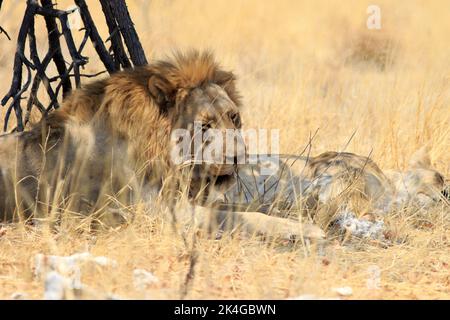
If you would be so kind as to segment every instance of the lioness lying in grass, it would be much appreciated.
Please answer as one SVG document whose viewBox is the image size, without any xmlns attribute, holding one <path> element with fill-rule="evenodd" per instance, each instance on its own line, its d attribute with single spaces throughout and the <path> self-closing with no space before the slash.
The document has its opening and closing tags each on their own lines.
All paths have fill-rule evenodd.
<svg viewBox="0 0 450 320">
<path fill-rule="evenodd" d="M 324 228 L 337 224 L 343 229 L 348 229 L 357 236 L 379 237 L 382 233 L 382 224 L 359 217 L 369 216 L 381 218 L 392 211 L 407 206 L 426 208 L 440 201 L 448 201 L 448 195 L 445 190 L 445 178 L 432 167 L 426 148 L 421 148 L 412 157 L 407 170 L 403 171 L 391 170 L 383 171 L 369 158 L 346 152 L 327 152 L 315 157 L 303 157 L 291 155 L 279 155 L 280 162 L 272 156 L 260 155 L 257 163 L 239 166 L 232 179 L 218 181 L 211 183 L 203 194 L 204 202 L 218 206 L 245 207 L 249 210 L 288 215 L 301 212 Z M 272 168 L 272 173 L 265 175 L 261 174 L 263 168 L 268 169 Z"/>
</svg>

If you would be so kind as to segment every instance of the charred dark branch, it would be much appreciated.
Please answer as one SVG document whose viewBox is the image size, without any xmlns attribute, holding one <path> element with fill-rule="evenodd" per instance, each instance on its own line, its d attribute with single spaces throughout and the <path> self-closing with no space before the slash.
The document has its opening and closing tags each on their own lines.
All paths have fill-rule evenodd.
<svg viewBox="0 0 450 320">
<path fill-rule="evenodd" d="M 1 101 L 1 105 L 5 106 L 8 101 L 13 97 L 13 101 L 7 111 L 5 116 L 4 131 L 6 131 L 10 113 L 14 108 L 17 119 L 17 131 L 23 131 L 23 127 L 22 110 L 20 104 L 21 95 L 28 87 L 24 90 L 21 86 L 22 80 L 22 68 L 26 38 L 31 23 L 34 18 L 34 15 L 36 11 L 36 6 L 28 5 L 25 12 L 22 24 L 19 31 L 16 53 L 14 58 L 13 75 L 12 83 L 9 91 Z M 32 3 L 30 0 L 28 4 Z"/>
<path fill-rule="evenodd" d="M 63 84 L 63 80 L 70 79 L 69 75 L 75 67 L 75 62 L 72 62 L 63 75 L 61 75 L 61 80 L 62 80 L 58 85 L 55 90 L 56 94 L 57 97 L 59 93 Z M 82 41 L 78 50 L 78 54 L 82 52 L 89 38 L 89 31 L 87 30 L 86 29 L 84 37 Z M 58 104 L 57 100 L 52 100 L 46 110 L 45 114 L 49 114 L 47 113 L 52 110 L 52 108 Z"/>
<path fill-rule="evenodd" d="M 10 115 L 13 109 L 14 109 L 16 115 L 17 121 L 17 126 L 15 130 L 19 131 L 19 132 L 23 131 L 22 110 L 20 106 L 20 99 L 22 98 L 22 94 L 27 90 L 32 81 L 31 68 L 32 64 L 26 59 L 24 55 L 19 54 L 20 58 L 27 68 L 28 74 L 27 80 L 23 87 L 14 95 L 13 100 L 6 112 L 5 116 L 4 131 L 7 132 L 7 126 Z"/>
<path fill-rule="evenodd" d="M 141 44 L 133 23 L 130 16 L 127 6 L 124 0 L 110 0 L 110 5 L 115 17 L 117 24 L 122 35 L 129 52 L 132 61 L 135 66 L 139 66 L 146 65 L 147 61 L 143 48 Z"/>
<path fill-rule="evenodd" d="M 30 55 L 37 72 L 36 77 L 39 82 L 43 81 L 46 88 L 47 93 L 52 100 L 57 99 L 53 90 L 49 84 L 49 80 L 45 72 L 45 70 L 50 60 L 49 58 L 45 59 L 44 64 L 42 64 L 38 55 L 36 42 L 34 16 L 29 29 L 28 35 L 30 50 Z M 49 57 L 50 55 L 46 56 Z"/>
<path fill-rule="evenodd" d="M 5 36 L 9 39 L 7 40 L 11 40 L 10 36 L 9 35 L 6 31 L 7 30 L 3 29 L 0 25 L 0 34 L 5 34 Z"/>
<path fill-rule="evenodd" d="M 9 91 L 0 102 L 2 106 L 8 105 L 4 119 L 4 130 L 7 130 L 9 121 L 13 110 L 17 118 L 15 131 L 23 131 L 25 125 L 29 122 L 34 106 L 38 109 L 42 116 L 46 116 L 50 111 L 59 107 L 58 98 L 62 94 L 62 99 L 66 98 L 72 89 L 72 77 L 77 88 L 81 87 L 81 78 L 94 78 L 106 72 L 112 73 L 125 68 L 146 64 L 146 58 L 124 0 L 116 0 L 110 1 L 100 0 L 105 17 L 109 32 L 108 40 L 111 45 L 108 50 L 98 31 L 85 0 L 73 0 L 78 7 L 69 11 L 57 10 L 52 0 L 27 0 L 25 13 L 17 37 L 17 46 L 14 58 L 12 81 Z M 89 38 L 106 69 L 107 70 L 90 74 L 82 73 L 81 70 L 90 60 L 82 54 L 86 44 Z M 46 34 L 48 38 L 48 50 L 42 60 L 39 54 L 35 32 L 35 20 L 37 15 L 45 18 Z M 78 9 L 83 21 L 85 34 L 81 43 L 77 48 L 67 17 Z M 44 84 L 45 92 L 50 102 L 46 107 L 39 99 L 38 94 Z M 22 114 L 21 100 L 26 99 L 22 96 L 29 90 L 29 95 L 27 99 L 25 118 Z M 57 70 L 57 75 L 50 75 L 48 68 L 53 61 Z M 65 42 L 70 56 L 64 57 L 61 42 Z M 25 64 L 27 74 L 27 78 L 23 84 L 22 73 Z M 29 57 L 25 57 L 25 46 L 28 38 Z M 5 30 L 0 27 L 0 33 L 5 33 L 9 40 L 10 38 Z M 0 0 L 0 11 L 4 1 Z M 61 26 L 59 31 L 58 20 Z M 128 51 L 130 57 L 126 56 Z"/>
<path fill-rule="evenodd" d="M 110 0 L 100 0 L 101 5 L 105 16 L 110 36 L 106 41 L 111 40 L 111 48 L 113 52 L 114 56 L 114 61 L 115 67 L 118 71 L 122 65 L 123 68 L 130 68 L 131 64 L 126 54 L 123 44 L 122 39 L 119 28 L 113 14 Z"/>
<path fill-rule="evenodd" d="M 79 76 L 83 78 L 93 78 L 106 73 L 109 71 L 105 70 L 92 74 L 80 74 Z M 51 83 L 59 80 L 63 77 L 62 75 L 58 75 L 58 76 L 53 77 L 49 79 L 50 84 Z M 69 74 L 68 77 L 75 77 L 75 74 Z"/>
<path fill-rule="evenodd" d="M 88 58 L 83 56 L 77 51 L 76 47 L 71 31 L 69 27 L 68 18 L 68 13 L 66 12 L 61 13 L 63 14 L 58 15 L 59 20 L 60 19 L 62 30 L 63 35 L 67 44 L 68 49 L 72 59 L 76 65 L 80 66 L 84 65 L 88 62 Z"/>
<path fill-rule="evenodd" d="M 93 21 L 85 1 L 83 0 L 75 0 L 76 5 L 80 8 L 80 13 L 84 24 L 86 29 L 89 30 L 89 36 L 98 55 L 105 66 L 109 73 L 113 73 L 116 69 L 114 65 L 113 61 L 103 42 Z"/>
<path fill-rule="evenodd" d="M 65 74 L 67 70 L 62 53 L 58 30 L 55 18 L 50 16 L 44 16 L 45 21 L 48 35 L 49 50 L 52 54 L 52 58 L 57 70 L 60 75 Z M 63 95 L 63 99 L 69 94 L 72 89 L 72 85 L 69 79 L 62 79 Z M 51 0 L 41 0 L 42 6 L 47 9 L 52 9 L 53 5 Z"/>
<path fill-rule="evenodd" d="M 37 93 L 39 89 L 41 83 L 41 79 L 39 77 L 35 77 L 30 91 L 30 96 L 27 103 L 26 113 L 24 121 L 25 126 L 29 121 L 30 117 L 33 106 L 39 107 L 38 108 L 42 115 L 43 114 L 45 113 L 45 108 L 42 104 L 38 99 L 37 97 Z"/>
<path fill-rule="evenodd" d="M 80 66 L 84 66 L 88 61 L 88 57 L 83 57 L 76 47 L 69 25 L 68 19 L 68 15 L 74 11 L 65 11 L 47 8 L 42 7 L 38 6 L 35 13 L 45 16 L 49 17 L 58 18 L 61 23 L 62 33 L 64 37 L 71 57 L 74 64 L 75 74 L 79 73 Z M 81 85 L 81 81 L 79 77 L 75 77 L 75 81 L 78 89 Z"/>
</svg>

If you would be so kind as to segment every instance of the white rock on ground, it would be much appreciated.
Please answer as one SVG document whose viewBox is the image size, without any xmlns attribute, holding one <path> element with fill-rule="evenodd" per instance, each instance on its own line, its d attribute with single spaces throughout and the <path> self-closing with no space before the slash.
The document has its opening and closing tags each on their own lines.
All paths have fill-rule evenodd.
<svg viewBox="0 0 450 320">
<path fill-rule="evenodd" d="M 133 272 L 133 284 L 136 289 L 140 290 L 144 290 L 149 286 L 159 283 L 159 279 L 152 273 L 143 269 L 135 269 Z"/>
<path fill-rule="evenodd" d="M 95 300 L 99 299 L 106 300 L 104 299 L 113 300 L 120 300 L 122 299 L 118 296 L 97 291 L 87 286 L 80 284 L 74 287 L 72 279 L 65 277 L 57 272 L 55 271 L 51 271 L 46 274 L 45 281 L 44 300 L 65 300 L 84 299 Z"/>
<path fill-rule="evenodd" d="M 57 271 L 63 275 L 71 278 L 75 287 L 80 284 L 81 278 L 81 265 L 84 263 L 89 262 L 99 266 L 105 267 L 107 266 L 116 267 L 117 263 L 116 261 L 106 257 L 100 256 L 94 256 L 88 252 L 84 252 L 82 253 L 77 253 L 70 256 L 61 256 L 38 254 L 35 256 L 34 263 L 34 273 L 35 277 L 40 278 L 45 275 L 50 271 Z"/>
<path fill-rule="evenodd" d="M 353 293 L 353 291 L 351 287 L 340 287 L 336 288 L 333 288 L 333 291 L 342 296 L 351 296 Z"/>
<path fill-rule="evenodd" d="M 46 276 L 45 280 L 45 284 L 44 299 L 47 300 L 60 300 L 67 299 L 69 294 L 75 288 L 73 288 L 71 279 L 65 277 L 55 271 L 50 271 Z"/>
<path fill-rule="evenodd" d="M 88 288 L 81 283 L 81 268 L 83 264 L 90 263 L 102 267 L 117 267 L 117 262 L 109 258 L 101 256 L 94 256 L 88 252 L 74 254 L 70 256 L 61 256 L 37 254 L 34 259 L 34 274 L 37 279 L 45 279 L 45 288 L 44 299 L 52 300 L 71 299 L 77 299 L 87 295 L 94 299 L 102 295 Z M 108 298 L 108 296 L 103 295 L 104 298 Z"/>
</svg>

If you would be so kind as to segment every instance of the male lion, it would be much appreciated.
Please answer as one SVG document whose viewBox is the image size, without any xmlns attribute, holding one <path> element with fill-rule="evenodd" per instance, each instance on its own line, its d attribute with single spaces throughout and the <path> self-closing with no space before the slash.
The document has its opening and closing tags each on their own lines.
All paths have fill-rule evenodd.
<svg viewBox="0 0 450 320">
<path fill-rule="evenodd" d="M 4 221 L 52 216 L 62 210 L 104 216 L 115 203 L 134 203 L 141 190 L 159 189 L 170 180 L 180 174 L 181 169 L 173 164 L 170 155 L 172 130 L 181 128 L 192 131 L 194 121 L 201 122 L 206 128 L 227 129 L 239 129 L 241 125 L 240 115 L 241 103 L 235 84 L 235 76 L 219 67 L 210 53 L 199 53 L 194 51 L 187 54 L 176 54 L 172 60 L 156 62 L 143 67 L 116 73 L 105 79 L 96 81 L 74 91 L 63 103 L 61 109 L 50 114 L 28 131 L 0 136 L 0 218 Z M 195 222 L 202 224 L 213 221 L 218 225 L 232 228 L 241 227 L 257 233 L 288 238 L 293 236 L 322 237 L 322 231 L 317 227 L 292 220 L 269 216 L 256 212 L 227 212 L 195 206 Z M 211 179 L 232 174 L 235 164 L 196 164 L 190 168 L 191 180 Z M 226 158 L 238 156 L 225 154 Z"/>
</svg>

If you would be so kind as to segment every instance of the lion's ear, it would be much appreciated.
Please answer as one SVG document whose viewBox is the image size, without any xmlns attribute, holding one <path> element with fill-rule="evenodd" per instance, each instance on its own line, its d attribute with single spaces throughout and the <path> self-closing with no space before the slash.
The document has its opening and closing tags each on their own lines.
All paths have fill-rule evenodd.
<svg viewBox="0 0 450 320">
<path fill-rule="evenodd" d="M 427 144 L 414 153 L 411 158 L 409 162 L 409 168 L 413 169 L 416 168 L 421 168 L 425 169 L 431 167 L 431 160 L 429 154 L 430 148 Z"/>
<path fill-rule="evenodd" d="M 232 72 L 223 71 L 221 70 L 217 70 L 214 75 L 214 82 L 218 85 L 224 88 L 226 88 L 230 86 L 234 86 L 234 82 L 236 79 L 236 78 Z"/>
<path fill-rule="evenodd" d="M 238 107 L 241 106 L 241 97 L 239 93 L 236 88 L 236 79 L 235 75 L 231 72 L 224 71 L 220 70 L 217 70 L 214 75 L 214 83 L 215 83 L 224 89 L 231 99 Z"/>
<path fill-rule="evenodd" d="M 173 103 L 176 93 L 174 86 L 166 79 L 158 75 L 152 75 L 148 82 L 148 88 L 151 95 L 158 105 L 165 108 L 169 107 L 170 103 Z"/>
</svg>

